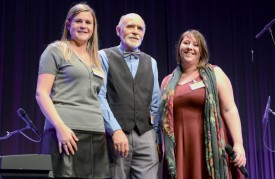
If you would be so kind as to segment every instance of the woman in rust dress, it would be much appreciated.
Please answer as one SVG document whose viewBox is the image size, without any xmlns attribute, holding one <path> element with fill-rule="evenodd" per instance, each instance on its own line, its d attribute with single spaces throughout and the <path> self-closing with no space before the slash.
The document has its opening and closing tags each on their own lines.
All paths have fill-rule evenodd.
<svg viewBox="0 0 275 179">
<path fill-rule="evenodd" d="M 180 38 L 177 47 L 177 61 L 179 65 L 171 74 L 164 78 L 162 85 L 162 92 L 161 113 L 164 130 L 164 139 L 165 157 L 167 164 L 170 178 L 185 179 L 202 179 L 211 178 L 215 179 L 222 178 L 240 178 L 244 176 L 233 166 L 245 166 L 246 162 L 245 152 L 243 144 L 240 119 L 234 99 L 232 87 L 230 81 L 223 71 L 219 67 L 208 64 L 208 51 L 206 42 L 203 36 L 199 31 L 194 30 L 190 30 L 183 33 Z M 236 157 L 231 166 L 230 162 L 226 156 L 225 149 L 225 145 L 229 143 L 226 133 L 227 128 L 233 142 L 233 149 L 236 154 Z"/>
</svg>

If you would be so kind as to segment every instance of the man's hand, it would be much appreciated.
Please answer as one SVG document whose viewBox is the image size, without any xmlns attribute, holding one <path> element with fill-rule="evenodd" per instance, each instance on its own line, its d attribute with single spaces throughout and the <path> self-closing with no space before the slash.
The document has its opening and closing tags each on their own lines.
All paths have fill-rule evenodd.
<svg viewBox="0 0 275 179">
<path fill-rule="evenodd" d="M 129 149 L 129 145 L 127 137 L 122 130 L 117 130 L 115 131 L 114 132 L 112 137 L 114 144 L 114 146 L 116 154 L 122 157 L 127 157 L 128 155 Z"/>
</svg>

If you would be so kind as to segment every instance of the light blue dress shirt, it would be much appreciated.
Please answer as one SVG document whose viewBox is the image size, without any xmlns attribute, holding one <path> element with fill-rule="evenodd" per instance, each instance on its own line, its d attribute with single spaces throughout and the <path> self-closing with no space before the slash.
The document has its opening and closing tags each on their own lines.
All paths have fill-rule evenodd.
<svg viewBox="0 0 275 179">
<path fill-rule="evenodd" d="M 106 131 L 111 135 L 112 135 L 114 131 L 121 129 L 121 127 L 117 121 L 110 108 L 108 102 L 106 98 L 107 86 L 107 81 L 109 66 L 109 61 L 104 50 L 100 50 L 99 55 L 101 62 L 102 67 L 105 74 L 105 78 L 104 83 L 98 95 L 104 120 L 105 124 Z M 158 127 L 159 123 L 159 111 L 160 95 L 160 91 L 158 79 L 158 72 L 156 60 L 153 58 L 151 58 L 153 75 L 154 77 L 154 82 L 152 98 L 151 105 L 150 113 L 154 116 L 153 126 L 158 135 L 157 139 L 157 143 L 161 142 L 160 141 L 159 130 L 160 128 Z M 132 56 L 128 56 L 130 57 L 124 58 L 124 59 L 134 79 L 138 68 L 139 60 L 139 59 Z M 124 50 L 125 50 L 122 45 L 116 46 L 123 55 Z"/>
</svg>

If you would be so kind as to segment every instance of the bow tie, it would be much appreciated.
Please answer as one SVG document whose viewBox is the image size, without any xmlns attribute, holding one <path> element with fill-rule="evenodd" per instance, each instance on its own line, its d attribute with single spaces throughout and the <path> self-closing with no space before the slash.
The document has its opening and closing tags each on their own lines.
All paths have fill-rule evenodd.
<svg viewBox="0 0 275 179">
<path fill-rule="evenodd" d="M 123 56 L 125 58 L 126 58 L 132 55 L 134 58 L 139 58 L 139 57 L 141 54 L 141 52 L 139 51 L 130 52 L 128 51 L 124 51 Z"/>
</svg>

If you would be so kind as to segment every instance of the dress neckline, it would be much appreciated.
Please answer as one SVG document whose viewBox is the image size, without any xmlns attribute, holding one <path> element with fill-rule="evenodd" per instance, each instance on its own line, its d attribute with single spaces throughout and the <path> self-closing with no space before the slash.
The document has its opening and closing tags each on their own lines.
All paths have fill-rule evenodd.
<svg viewBox="0 0 275 179">
<path fill-rule="evenodd" d="M 199 81 L 200 77 L 199 79 L 200 75 L 197 75 L 197 76 L 190 80 L 183 83 L 178 83 L 177 86 L 182 86 L 187 84 L 191 82 L 195 83 Z"/>
</svg>

